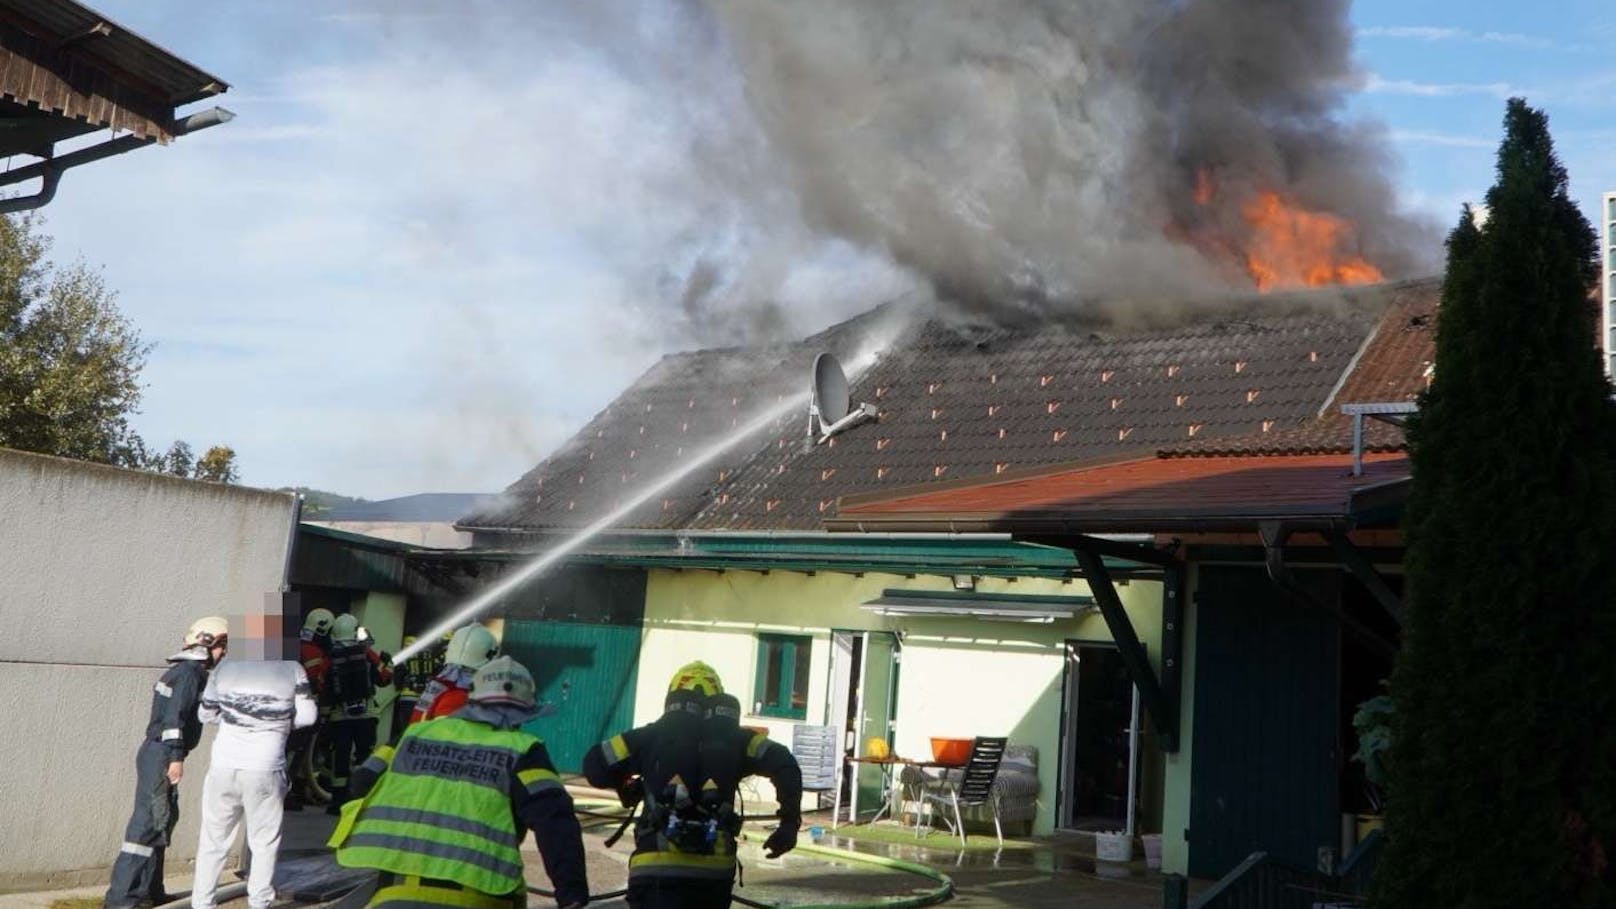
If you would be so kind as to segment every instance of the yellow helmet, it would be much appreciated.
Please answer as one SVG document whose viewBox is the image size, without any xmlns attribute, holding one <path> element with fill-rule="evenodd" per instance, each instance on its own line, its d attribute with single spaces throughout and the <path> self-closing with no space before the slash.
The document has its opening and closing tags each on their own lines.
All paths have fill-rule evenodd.
<svg viewBox="0 0 1616 909">
<path fill-rule="evenodd" d="M 670 681 L 669 692 L 680 691 L 693 691 L 709 696 L 723 693 L 723 687 L 719 676 L 712 667 L 702 661 L 695 661 L 678 669 Z"/>
</svg>

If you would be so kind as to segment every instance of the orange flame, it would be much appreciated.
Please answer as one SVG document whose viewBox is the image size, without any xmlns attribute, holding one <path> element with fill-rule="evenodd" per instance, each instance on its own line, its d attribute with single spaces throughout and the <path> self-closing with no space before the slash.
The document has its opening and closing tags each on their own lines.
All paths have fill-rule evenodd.
<svg viewBox="0 0 1616 909">
<path fill-rule="evenodd" d="M 1342 254 L 1342 245 L 1353 236 L 1350 224 L 1335 215 L 1310 211 L 1288 202 L 1277 192 L 1262 191 L 1242 208 L 1242 215 L 1253 231 L 1245 257 L 1246 270 L 1260 291 L 1341 284 L 1352 285 L 1374 283 L 1383 280 L 1380 270 L 1360 256 Z M 1196 196 L 1198 204 L 1203 186 L 1198 173 Z"/>
<path fill-rule="evenodd" d="M 1193 200 L 1197 206 L 1205 206 L 1212 201 L 1214 194 L 1214 186 L 1208 171 L 1204 168 L 1199 168 L 1196 172 Z"/>
</svg>

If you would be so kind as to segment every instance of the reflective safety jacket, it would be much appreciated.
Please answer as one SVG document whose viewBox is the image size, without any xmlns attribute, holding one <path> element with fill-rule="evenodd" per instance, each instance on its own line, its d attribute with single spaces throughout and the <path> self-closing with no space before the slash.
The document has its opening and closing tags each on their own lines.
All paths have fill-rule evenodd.
<svg viewBox="0 0 1616 909">
<path fill-rule="evenodd" d="M 402 667 L 395 670 L 395 680 L 399 698 L 417 698 L 422 694 L 426 686 L 436 673 L 437 660 L 431 652 L 423 651 L 409 658 Z"/>
<path fill-rule="evenodd" d="M 519 842 L 531 828 L 561 906 L 588 901 L 580 828 L 571 801 L 540 740 L 518 728 L 503 729 L 475 720 L 476 710 L 469 707 L 465 713 L 409 727 L 395 748 L 379 747 L 354 776 L 353 789 L 361 798 L 356 809 L 349 809 L 332 840 L 338 862 L 346 867 L 371 868 L 410 878 L 448 881 L 472 891 L 498 896 L 526 888 Z"/>
<path fill-rule="evenodd" d="M 318 700 L 323 695 L 326 675 L 329 667 L 329 656 L 326 647 L 314 640 L 305 638 L 300 641 L 299 658 L 314 694 Z"/>
<path fill-rule="evenodd" d="M 734 835 L 726 830 L 717 837 L 710 853 L 684 851 L 666 839 L 651 820 L 656 816 L 655 799 L 660 795 L 647 789 L 645 810 L 636 831 L 636 848 L 629 861 L 629 881 L 650 878 L 694 878 L 728 882 L 734 878 L 736 864 Z M 774 785 L 781 807 L 779 813 L 783 824 L 799 825 L 802 789 L 800 768 L 788 749 L 764 735 L 742 728 L 731 728 L 729 743 L 702 742 L 702 751 L 716 746 L 737 750 L 739 777 L 732 784 L 747 776 L 762 775 Z M 625 731 L 590 749 L 585 755 L 584 772 L 591 785 L 611 789 L 621 788 L 631 776 L 645 776 L 657 762 L 661 737 L 655 723 Z M 694 792 L 701 783 L 688 783 Z"/>
<path fill-rule="evenodd" d="M 149 720 L 145 736 L 147 742 L 159 743 L 164 747 L 169 762 L 183 761 L 199 742 L 203 725 L 198 716 L 198 708 L 208 677 L 205 656 L 192 656 L 188 650 L 171 659 L 172 665 L 154 685 Z"/>
<path fill-rule="evenodd" d="M 474 673 L 467 667 L 456 665 L 448 665 L 428 683 L 419 698 L 410 718 L 412 724 L 421 721 L 449 715 L 464 707 L 468 701 L 471 684 Z"/>
</svg>

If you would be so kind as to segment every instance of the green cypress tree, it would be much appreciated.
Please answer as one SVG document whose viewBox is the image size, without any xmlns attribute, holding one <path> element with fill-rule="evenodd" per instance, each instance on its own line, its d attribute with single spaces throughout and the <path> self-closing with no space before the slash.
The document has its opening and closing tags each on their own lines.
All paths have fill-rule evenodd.
<svg viewBox="0 0 1616 909">
<path fill-rule="evenodd" d="M 1387 802 L 1388 849 L 1374 882 L 1372 904 L 1387 909 L 1612 905 L 1610 872 L 1601 862 L 1612 845 L 1611 692 L 1616 689 L 1616 647 L 1611 618 L 1616 595 L 1616 456 L 1616 414 L 1594 344 L 1596 329 L 1588 292 L 1596 276 L 1594 232 L 1570 199 L 1543 113 L 1511 99 L 1484 225 L 1478 228 L 1467 209 L 1448 239 L 1449 262 L 1438 321 L 1434 379 L 1408 431 L 1415 483 L 1406 517 L 1408 617 L 1391 689 L 1398 705 Z"/>
</svg>

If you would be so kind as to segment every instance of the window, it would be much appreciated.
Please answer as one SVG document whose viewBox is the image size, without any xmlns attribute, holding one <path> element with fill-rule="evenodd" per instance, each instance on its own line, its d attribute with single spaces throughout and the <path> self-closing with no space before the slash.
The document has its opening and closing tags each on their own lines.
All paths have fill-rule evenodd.
<svg viewBox="0 0 1616 909">
<path fill-rule="evenodd" d="M 801 720 L 806 718 L 810 667 L 811 637 L 759 633 L 753 709 L 753 715 Z"/>
</svg>

